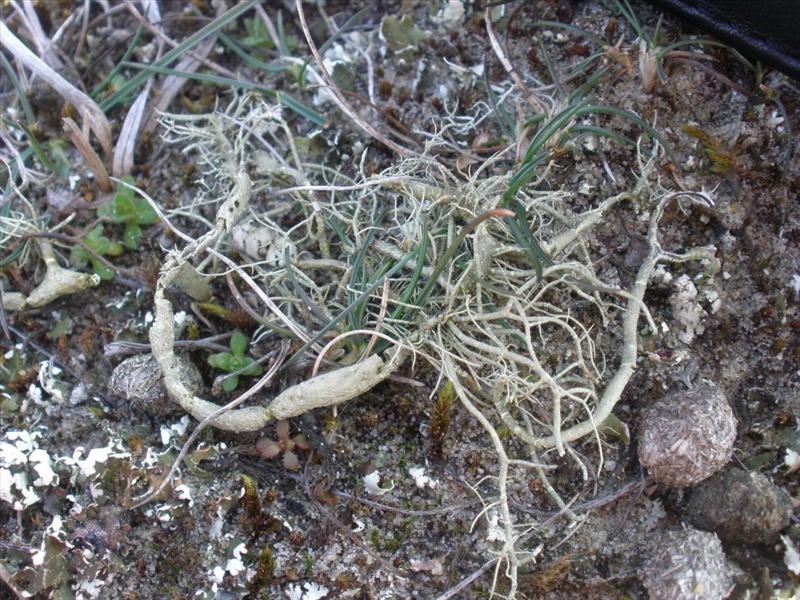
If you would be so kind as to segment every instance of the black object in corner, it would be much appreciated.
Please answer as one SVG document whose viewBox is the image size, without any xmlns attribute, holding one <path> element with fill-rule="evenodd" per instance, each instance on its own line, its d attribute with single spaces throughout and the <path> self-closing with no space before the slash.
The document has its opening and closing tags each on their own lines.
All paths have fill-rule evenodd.
<svg viewBox="0 0 800 600">
<path fill-rule="evenodd" d="M 649 0 L 654 3 L 691 21 L 703 29 L 713 33 L 746 56 L 756 58 L 781 70 L 800 81 L 800 0 Z"/>
</svg>

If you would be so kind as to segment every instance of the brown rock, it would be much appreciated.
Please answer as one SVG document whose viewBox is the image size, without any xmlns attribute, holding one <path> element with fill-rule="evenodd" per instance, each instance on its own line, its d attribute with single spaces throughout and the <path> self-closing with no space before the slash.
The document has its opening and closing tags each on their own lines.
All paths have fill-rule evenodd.
<svg viewBox="0 0 800 600">
<path fill-rule="evenodd" d="M 659 400 L 642 413 L 639 437 L 639 459 L 654 480 L 673 487 L 685 487 L 693 485 L 707 478 L 725 466 L 730 459 L 736 434 L 736 420 L 722 390 L 714 384 L 703 382 L 694 389 L 671 393 Z"/>
<path fill-rule="evenodd" d="M 719 539 L 712 533 L 704 532 L 689 528 L 667 532 L 656 542 L 644 571 L 643 582 L 649 593 L 651 600 L 721 600 L 727 596 L 733 587 L 733 580 Z"/>
<path fill-rule="evenodd" d="M 687 508 L 687 519 L 698 528 L 716 532 L 722 540 L 741 543 L 771 543 L 776 541 L 780 531 L 789 526 L 793 510 L 791 498 L 787 492 L 774 484 L 762 474 L 733 468 L 728 468 L 705 481 L 692 490 Z"/>
<path fill-rule="evenodd" d="M 166 416 L 176 411 L 179 407 L 168 395 L 164 386 L 160 368 L 152 354 L 142 354 L 128 358 L 117 366 L 112 373 L 109 384 L 109 392 L 113 395 L 121 397 L 131 403 L 135 409 L 141 410 L 152 416 Z M 194 393 L 199 392 L 202 387 L 202 377 L 196 366 L 187 358 L 178 355 L 177 360 L 179 373 L 184 384 Z"/>
</svg>

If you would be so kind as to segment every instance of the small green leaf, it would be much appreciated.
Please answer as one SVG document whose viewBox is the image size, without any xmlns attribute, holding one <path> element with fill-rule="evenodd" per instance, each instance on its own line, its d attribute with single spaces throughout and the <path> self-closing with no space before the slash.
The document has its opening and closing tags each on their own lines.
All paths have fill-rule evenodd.
<svg viewBox="0 0 800 600">
<path fill-rule="evenodd" d="M 111 243 L 109 239 L 104 235 L 102 226 L 98 225 L 91 231 L 89 233 L 84 240 L 87 246 L 99 254 L 106 254 Z"/>
<path fill-rule="evenodd" d="M 159 219 L 157 214 L 148 201 L 143 198 L 136 198 L 133 200 L 136 216 L 136 224 L 145 225 L 156 223 Z"/>
<path fill-rule="evenodd" d="M 117 194 L 111 204 L 111 211 L 109 216 L 114 223 L 129 223 L 135 220 L 136 216 L 136 212 L 133 199 L 129 197 Z"/>
<path fill-rule="evenodd" d="M 101 253 L 103 254 L 114 257 L 121 255 L 124 251 L 124 247 L 120 243 L 111 241 L 109 239 L 109 243 L 107 247 L 105 252 Z"/>
<path fill-rule="evenodd" d="M 342 90 L 350 92 L 355 92 L 356 88 L 356 77 L 353 71 L 353 65 L 339 62 L 334 65 L 332 71 L 331 75 L 336 83 Z"/>
<path fill-rule="evenodd" d="M 239 355 L 234 355 L 229 362 L 228 370 L 232 372 L 237 371 L 244 368 L 245 366 L 246 357 L 238 356 Z"/>
<path fill-rule="evenodd" d="M 142 235 L 142 231 L 140 226 L 136 224 L 129 224 L 124 228 L 123 240 L 126 247 L 131 250 L 135 250 Z"/>
<path fill-rule="evenodd" d="M 106 281 L 113 279 L 114 275 L 114 271 L 98 260 L 93 258 L 92 261 L 93 268 L 95 272 L 100 278 L 101 280 Z"/>
<path fill-rule="evenodd" d="M 71 170 L 70 162 L 65 150 L 66 144 L 64 140 L 58 139 L 54 139 L 45 143 L 45 146 L 49 149 L 51 159 L 54 167 L 54 171 L 58 177 L 66 177 L 70 174 Z"/>
<path fill-rule="evenodd" d="M 230 368 L 231 362 L 234 358 L 230 353 L 225 352 L 211 355 L 208 359 L 209 366 L 223 370 L 229 371 L 234 370 Z"/>
<path fill-rule="evenodd" d="M 131 199 L 135 198 L 135 192 L 131 188 L 124 186 L 119 186 L 117 190 L 117 196 L 122 196 Z M 126 175 L 120 178 L 122 182 L 131 186 L 135 185 L 135 180 L 131 175 Z"/>
<path fill-rule="evenodd" d="M 82 267 L 89 263 L 89 256 L 85 249 L 81 246 L 77 245 L 72 248 L 70 255 L 70 263 L 74 266 L 78 267 Z"/>
<path fill-rule="evenodd" d="M 240 369 L 248 369 L 241 374 L 249 376 L 250 377 L 254 377 L 261 374 L 261 365 L 255 363 L 253 359 L 248 356 L 244 356 L 241 360 L 241 364 Z"/>
<path fill-rule="evenodd" d="M 63 335 L 67 335 L 71 333 L 74 325 L 73 320 L 69 318 L 63 318 L 65 319 L 58 320 L 50 331 L 46 333 L 46 337 L 51 340 L 56 340 Z"/>
<path fill-rule="evenodd" d="M 603 422 L 598 429 L 602 433 L 616 438 L 622 441 L 626 445 L 630 445 L 630 431 L 628 425 L 612 413 Z"/>
<path fill-rule="evenodd" d="M 254 364 L 243 373 L 243 374 L 251 377 L 255 377 L 261 375 L 263 371 L 262 366 L 258 364 Z"/>
<path fill-rule="evenodd" d="M 386 41 L 389 48 L 395 52 L 398 52 L 410 49 L 414 51 L 420 42 L 428 38 L 430 34 L 416 27 L 410 16 L 406 15 L 399 19 L 394 15 L 384 17 L 381 23 L 380 30 L 381 34 Z"/>
<path fill-rule="evenodd" d="M 248 343 L 248 339 L 244 334 L 237 330 L 232 336 L 230 342 L 230 346 L 232 354 L 239 357 L 243 357 L 247 349 Z"/>
<path fill-rule="evenodd" d="M 231 376 L 224 380 L 222 386 L 223 390 L 227 392 L 231 392 L 235 390 L 238 386 L 239 381 L 238 376 Z"/>
</svg>

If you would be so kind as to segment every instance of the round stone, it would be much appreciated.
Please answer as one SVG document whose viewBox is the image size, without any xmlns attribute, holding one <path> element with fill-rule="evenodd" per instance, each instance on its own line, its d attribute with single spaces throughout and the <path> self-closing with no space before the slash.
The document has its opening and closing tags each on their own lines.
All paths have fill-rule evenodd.
<svg viewBox="0 0 800 600">
<path fill-rule="evenodd" d="M 643 411 L 639 432 L 639 459 L 654 480 L 672 487 L 685 487 L 694 485 L 709 477 L 726 465 L 731 456 L 736 435 L 736 420 L 723 392 L 717 385 L 706 382 L 690 390 L 675 392 L 665 396 Z"/>
<path fill-rule="evenodd" d="M 777 486 L 762 474 L 733 468 L 728 468 L 701 483 L 692 490 L 687 507 L 687 519 L 698 528 L 715 532 L 722 540 L 739 543 L 772 543 L 776 541 L 781 531 L 789 526 L 793 510 L 792 500 L 787 491 Z"/>
<path fill-rule="evenodd" d="M 157 360 L 150 354 L 141 354 L 126 359 L 116 367 L 112 373 L 109 384 L 109 392 L 130 402 L 135 409 L 141 410 L 152 416 L 162 417 L 175 412 L 179 407 L 169 396 L 163 384 L 163 379 Z M 187 358 L 178 355 L 177 360 L 179 374 L 184 384 L 193 393 L 198 393 L 202 388 L 202 377 L 196 366 Z"/>
<path fill-rule="evenodd" d="M 715 534 L 688 528 L 666 532 L 655 544 L 644 571 L 643 582 L 649 593 L 650 600 L 721 600 L 729 594 L 734 584 L 719 538 Z"/>
</svg>

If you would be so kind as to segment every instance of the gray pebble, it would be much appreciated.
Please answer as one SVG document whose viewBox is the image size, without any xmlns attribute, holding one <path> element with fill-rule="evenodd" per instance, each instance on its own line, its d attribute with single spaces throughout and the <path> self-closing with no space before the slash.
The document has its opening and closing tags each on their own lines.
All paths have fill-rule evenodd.
<svg viewBox="0 0 800 600">
<path fill-rule="evenodd" d="M 687 507 L 687 519 L 698 528 L 716 532 L 722 540 L 741 543 L 771 543 L 776 541 L 780 532 L 789 525 L 793 510 L 791 498 L 787 492 L 774 484 L 762 474 L 733 468 L 728 468 L 700 484 L 692 490 Z"/>
<path fill-rule="evenodd" d="M 149 415 L 157 417 L 167 416 L 179 409 L 178 405 L 169 397 L 163 384 L 163 379 L 156 359 L 150 354 L 142 354 L 128 358 L 116 367 L 111 376 L 109 386 L 109 392 L 130 402 L 134 409 L 143 411 Z M 202 389 L 202 378 L 198 369 L 189 359 L 182 356 L 177 356 L 178 368 L 182 380 L 189 390 L 196 394 Z"/>
<path fill-rule="evenodd" d="M 643 582 L 652 600 L 721 600 L 729 594 L 733 587 L 733 580 L 720 541 L 715 534 L 689 528 L 665 532 L 655 543 L 644 571 Z"/>
<path fill-rule="evenodd" d="M 708 382 L 703 382 L 692 390 L 674 392 L 660 399 L 642 413 L 639 434 L 639 459 L 654 480 L 669 486 L 678 487 L 691 486 L 707 478 L 725 466 L 731 457 L 736 434 L 736 420 L 723 392 L 719 387 Z"/>
</svg>

